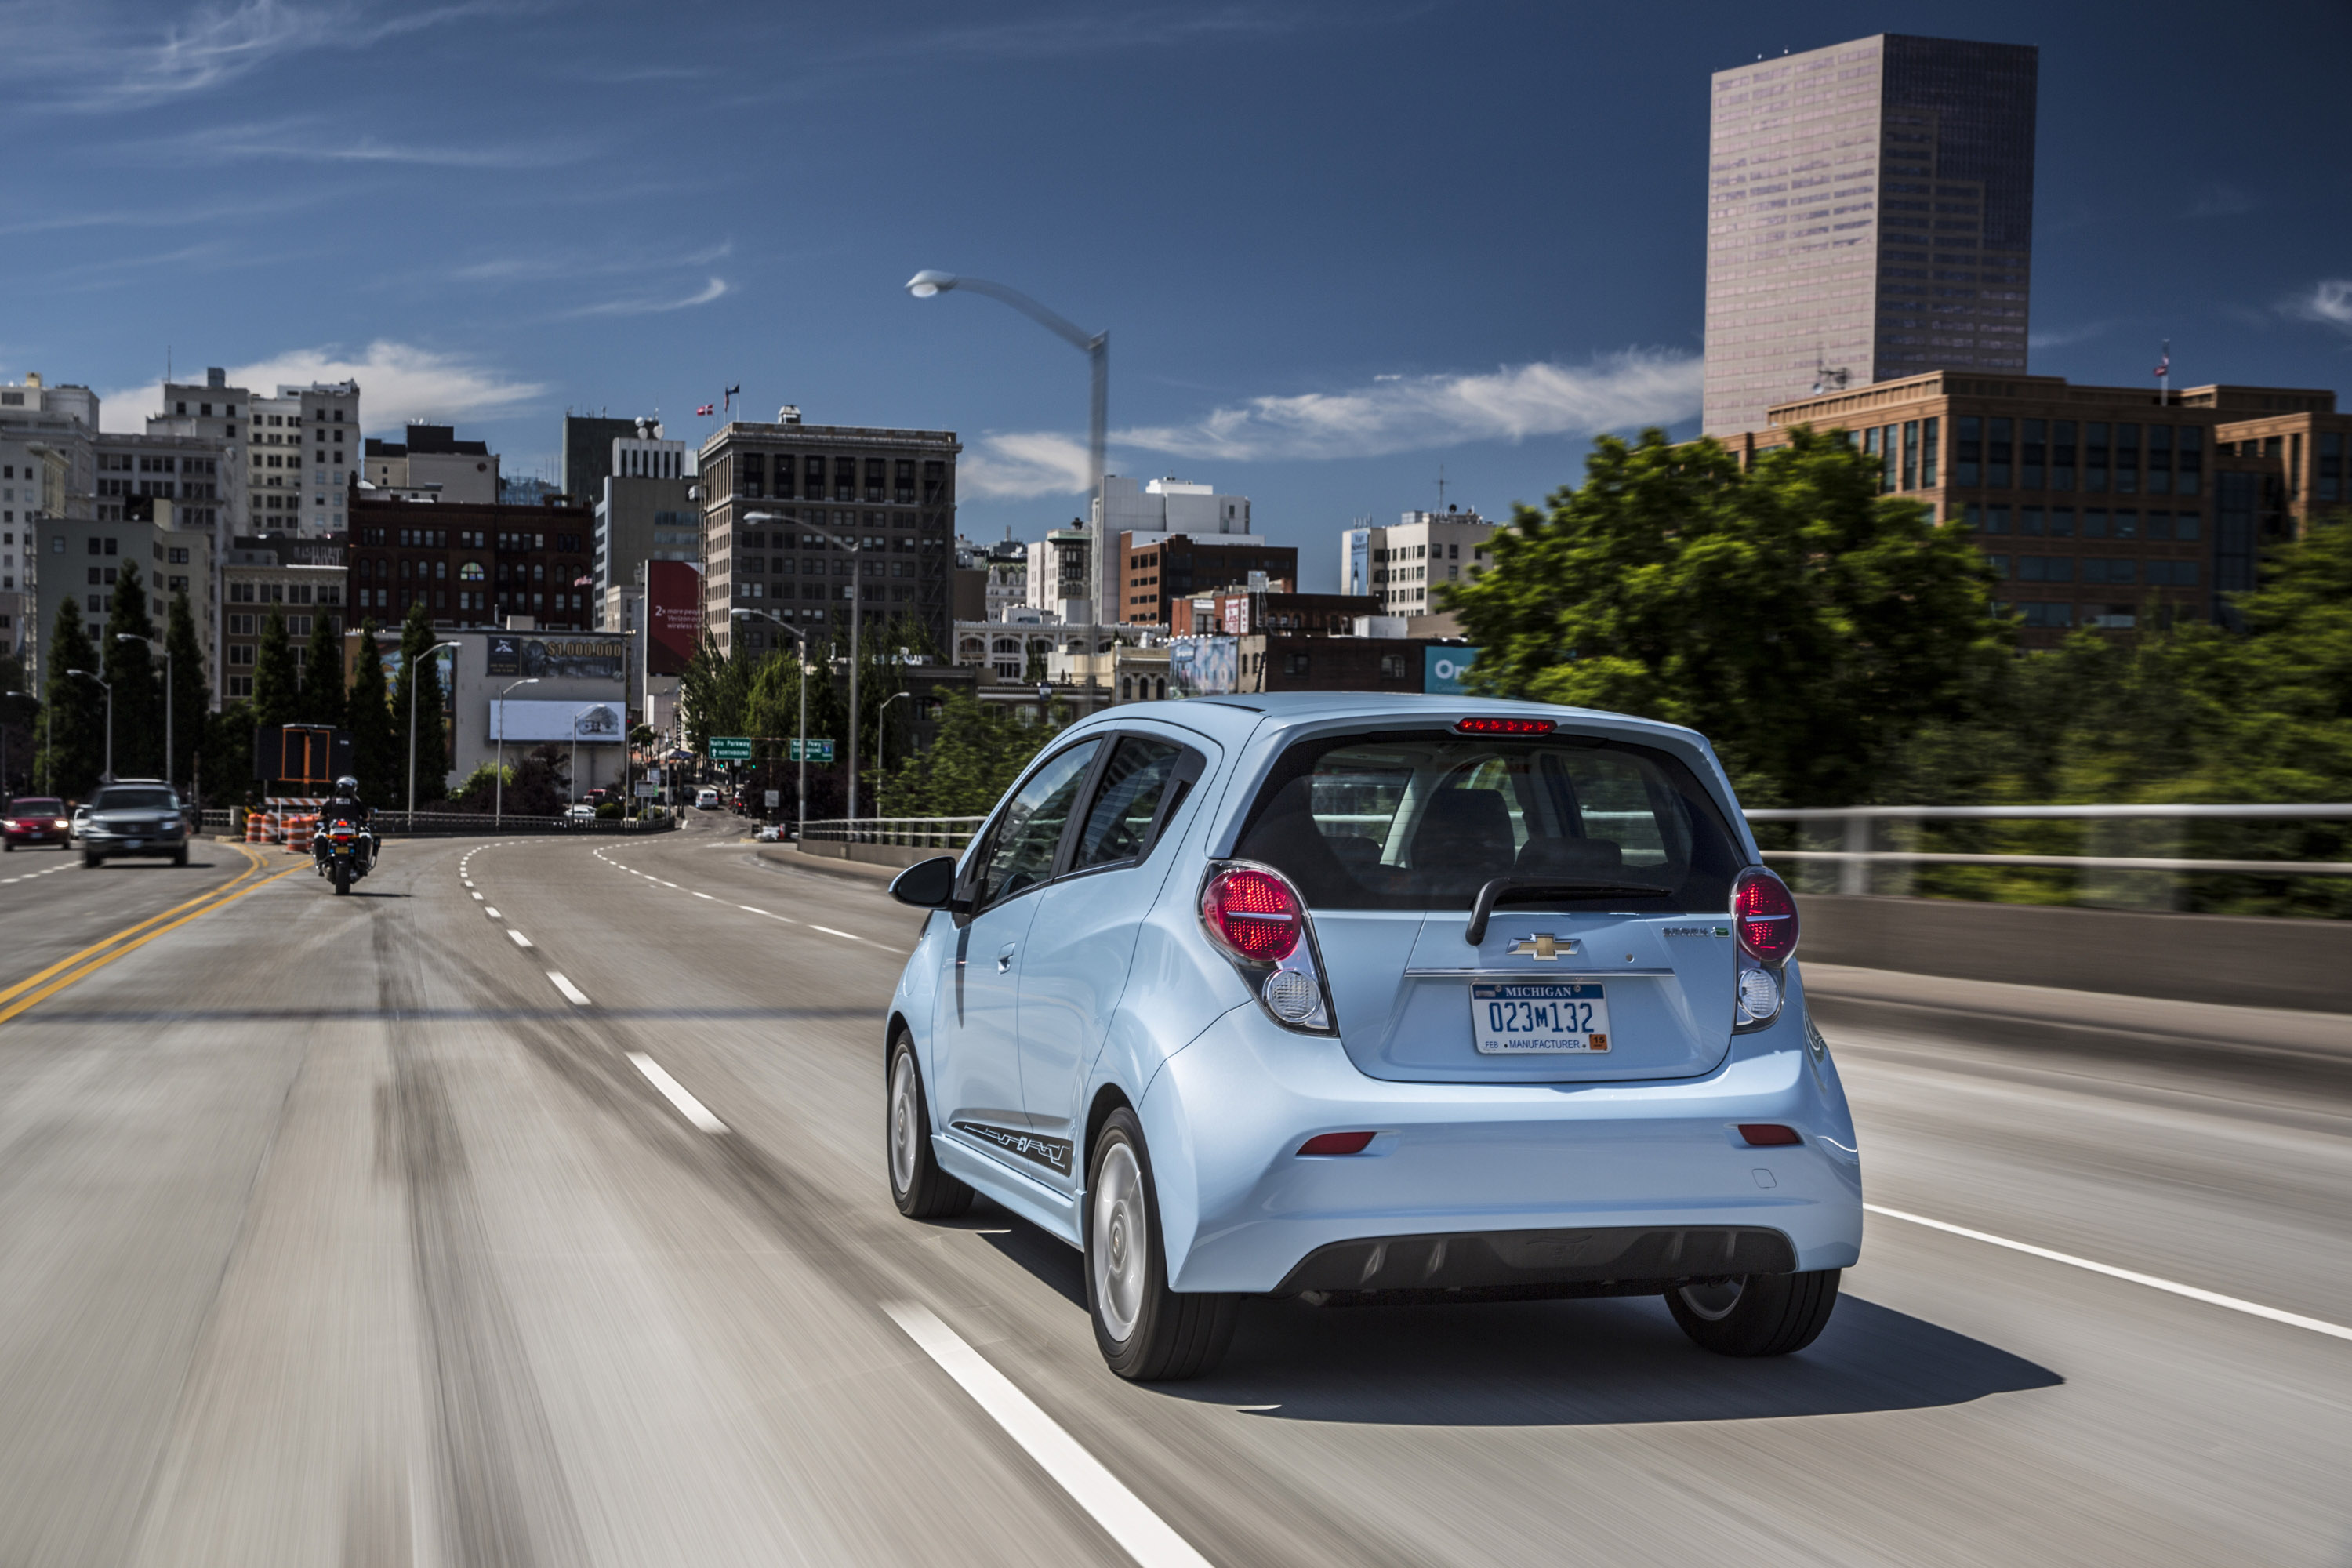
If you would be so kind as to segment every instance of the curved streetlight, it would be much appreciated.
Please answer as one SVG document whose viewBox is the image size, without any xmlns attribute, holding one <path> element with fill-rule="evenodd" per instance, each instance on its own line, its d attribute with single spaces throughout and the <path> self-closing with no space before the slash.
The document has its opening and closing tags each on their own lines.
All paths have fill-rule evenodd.
<svg viewBox="0 0 2352 1568">
<path fill-rule="evenodd" d="M 800 642 L 799 711 L 797 748 L 799 764 L 796 787 L 796 842 L 803 842 L 806 817 L 807 727 L 806 722 L 807 685 L 813 668 L 808 657 L 807 634 L 801 628 L 791 625 L 770 612 L 737 607 L 730 611 L 732 618 L 764 618 L 794 636 Z"/>
<path fill-rule="evenodd" d="M 142 637 L 135 634 L 116 634 L 117 642 L 143 642 L 152 649 L 161 648 L 166 667 L 166 760 L 164 773 L 166 784 L 175 786 L 171 777 L 176 759 L 173 742 L 173 732 L 172 658 L 170 647 L 163 639 Z"/>
<path fill-rule="evenodd" d="M 499 830 L 502 824 L 503 751 L 505 719 L 501 706 L 497 715 L 499 731 L 497 758 L 494 772 L 494 832 Z M 507 695 L 520 685 L 538 683 L 541 678 L 522 678 L 503 688 L 499 700 L 502 706 Z"/>
<path fill-rule="evenodd" d="M 886 774 L 885 755 L 885 744 L 887 733 L 883 721 L 890 703 L 913 696 L 910 691 L 901 691 L 887 698 L 877 708 L 877 778 Z M 877 811 L 879 784 L 877 783 Z"/>
<path fill-rule="evenodd" d="M 801 519 L 796 525 L 824 537 L 852 553 L 850 687 L 850 734 L 847 738 L 847 821 L 856 821 L 858 762 L 860 733 L 859 688 L 862 645 L 863 542 L 858 538 L 845 539 L 825 528 Z M 744 515 L 744 522 L 759 525 L 793 521 L 780 513 L 754 510 Z"/>
<path fill-rule="evenodd" d="M 103 782 L 113 783 L 111 763 L 112 715 L 111 684 L 102 677 L 86 670 L 69 668 L 65 673 L 70 677 L 83 677 L 97 681 L 106 690 L 106 736 L 104 754 Z"/>
<path fill-rule="evenodd" d="M 1108 384 L 1108 332 L 1088 333 L 1034 300 L 1014 289 L 985 279 L 963 277 L 930 268 L 918 272 L 904 287 L 917 299 L 926 299 L 958 289 L 992 298 L 1017 310 L 1088 355 L 1092 376 L 1088 453 L 1090 490 L 1098 501 L 1106 459 Z"/>
<path fill-rule="evenodd" d="M 408 754 L 406 800 L 407 832 L 414 835 L 415 793 L 416 758 L 417 696 L 420 679 L 425 677 L 425 666 L 442 649 L 460 649 L 461 644 L 456 641 L 443 641 L 436 644 L 410 664 L 409 671 L 412 691 Z M 446 767 L 443 785 L 446 789 Z"/>
</svg>

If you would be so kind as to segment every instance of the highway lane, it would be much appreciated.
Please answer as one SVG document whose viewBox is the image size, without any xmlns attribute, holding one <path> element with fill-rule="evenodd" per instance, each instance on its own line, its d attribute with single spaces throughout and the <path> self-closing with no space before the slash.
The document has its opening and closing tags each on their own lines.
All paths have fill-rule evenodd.
<svg viewBox="0 0 2352 1568">
<path fill-rule="evenodd" d="M 1832 1329 L 1804 1355 L 1761 1365 L 1705 1356 L 1648 1300 L 1331 1311 L 1253 1302 L 1224 1370 L 1200 1384 L 1138 1389 L 1109 1377 L 1091 1344 L 1076 1254 L 985 1205 L 951 1225 L 909 1225 L 890 1208 L 880 1169 L 880 1007 L 919 921 L 868 882 L 770 864 L 707 826 L 658 838 L 398 844 L 353 899 L 290 877 L 175 930 L 0 1027 L 0 1563 L 467 1563 L 1127 1562 L 1109 1536 L 883 1310 L 910 1300 L 934 1313 L 1190 1545 L 1215 1563 L 1596 1562 L 1688 1555 L 1828 1563 L 2343 1563 L 2352 1552 L 2352 1343 L 1878 1215 Z M 1980 1055 L 1891 1034 L 1833 1039 L 1856 1102 L 1873 1202 L 2342 1323 L 2352 1319 L 2352 1107 L 2255 1085 L 2215 1090 L 2175 1070 Z M 634 1058 L 727 1130 L 705 1131 Z"/>
<path fill-rule="evenodd" d="M 242 847 L 199 840 L 191 845 L 191 865 L 179 868 L 162 859 L 120 859 L 93 871 L 83 867 L 80 852 L 27 846 L 0 857 L 0 988 L 24 979 L 96 940 L 194 898 L 247 872 L 253 863 Z"/>
</svg>

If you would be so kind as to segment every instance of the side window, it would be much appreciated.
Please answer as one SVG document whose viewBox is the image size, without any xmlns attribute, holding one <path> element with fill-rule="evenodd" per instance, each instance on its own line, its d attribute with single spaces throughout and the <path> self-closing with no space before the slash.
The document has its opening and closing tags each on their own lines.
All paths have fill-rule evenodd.
<svg viewBox="0 0 2352 1568">
<path fill-rule="evenodd" d="M 1082 827 L 1071 869 L 1108 865 L 1137 859 L 1146 853 L 1155 821 L 1176 780 L 1185 755 L 1183 748 L 1162 741 L 1131 736 L 1120 739 L 1103 773 L 1097 791 Z"/>
<path fill-rule="evenodd" d="M 974 908 L 984 909 L 1044 882 L 1050 876 L 1062 835 L 1077 804 L 1076 797 L 1100 742 L 1089 741 L 1054 755 L 1024 784 L 1006 809 L 992 838 L 975 888 Z"/>
</svg>

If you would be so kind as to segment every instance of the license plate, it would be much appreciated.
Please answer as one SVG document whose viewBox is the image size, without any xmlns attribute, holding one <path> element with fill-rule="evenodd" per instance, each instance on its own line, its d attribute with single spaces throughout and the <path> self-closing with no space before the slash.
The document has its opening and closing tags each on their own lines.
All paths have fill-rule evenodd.
<svg viewBox="0 0 2352 1568">
<path fill-rule="evenodd" d="M 1474 983 L 1471 989 L 1471 1023 L 1476 1048 L 1480 1054 L 1604 1054 L 1610 1050 L 1609 1020 L 1603 985 L 1597 983 L 1549 982 L 1545 983 Z"/>
<path fill-rule="evenodd" d="M 134 849 L 142 847 L 143 844 L 143 839 L 134 837 L 125 840 L 125 847 Z"/>
</svg>

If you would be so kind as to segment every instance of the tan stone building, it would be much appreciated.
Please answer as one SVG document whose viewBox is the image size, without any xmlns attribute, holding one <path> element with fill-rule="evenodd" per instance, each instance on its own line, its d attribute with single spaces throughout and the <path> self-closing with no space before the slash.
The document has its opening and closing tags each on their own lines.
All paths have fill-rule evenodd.
<svg viewBox="0 0 2352 1568">
<path fill-rule="evenodd" d="M 1769 410 L 1767 427 L 1729 440 L 1741 459 L 1786 442 L 1795 426 L 1838 429 L 1883 462 L 1883 489 L 1920 500 L 1937 520 L 1965 526 L 2003 577 L 1995 602 L 2019 614 L 2023 646 L 2051 646 L 2078 626 L 2123 631 L 2226 614 L 2221 595 L 2254 587 L 2259 550 L 2296 534 L 2308 516 L 2344 505 L 2352 416 L 2336 413 L 2332 391 L 2210 384 L 2168 395 L 2147 389 L 2076 385 L 2052 375 L 1989 377 L 1938 372 L 1780 404 Z"/>
</svg>

